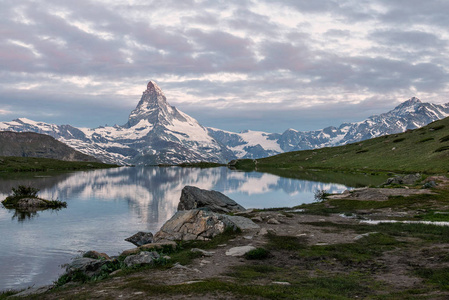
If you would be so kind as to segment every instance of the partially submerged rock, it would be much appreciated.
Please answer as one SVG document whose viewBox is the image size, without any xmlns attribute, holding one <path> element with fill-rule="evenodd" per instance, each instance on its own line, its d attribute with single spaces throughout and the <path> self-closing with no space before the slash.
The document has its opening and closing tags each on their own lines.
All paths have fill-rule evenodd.
<svg viewBox="0 0 449 300">
<path fill-rule="evenodd" d="M 66 272 L 69 276 L 74 273 L 76 272 L 80 272 L 84 274 L 88 277 L 92 277 L 100 274 L 102 266 L 109 262 L 111 260 L 103 260 L 84 257 L 78 257 L 73 260 L 66 268 Z"/>
<path fill-rule="evenodd" d="M 206 190 L 191 186 L 185 186 L 182 191 L 180 201 L 178 207 L 178 211 L 185 210 L 189 210 L 199 208 L 206 208 L 214 212 L 221 213 L 226 213 L 239 211 L 243 211 L 246 209 L 240 205 L 233 200 L 221 193 L 217 191 L 212 191 Z"/>
<path fill-rule="evenodd" d="M 154 242 L 153 241 L 153 234 L 150 232 L 139 232 L 130 237 L 125 239 L 125 241 L 127 241 L 137 246 L 140 246 Z"/>
</svg>

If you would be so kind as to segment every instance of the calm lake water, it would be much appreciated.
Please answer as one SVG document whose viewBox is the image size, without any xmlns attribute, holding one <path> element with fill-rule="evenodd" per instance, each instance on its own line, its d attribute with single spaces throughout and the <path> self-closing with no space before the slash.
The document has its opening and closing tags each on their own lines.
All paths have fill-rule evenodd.
<svg viewBox="0 0 449 300">
<path fill-rule="evenodd" d="M 32 285 L 39 286 L 52 283 L 63 271 L 60 265 L 70 262 L 70 259 L 85 251 L 94 250 L 116 256 L 122 251 L 135 246 L 123 240 L 139 231 L 150 231 L 154 233 L 176 212 L 182 188 L 186 185 L 192 185 L 200 188 L 220 191 L 247 208 L 289 207 L 314 201 L 314 192 L 318 189 L 324 189 L 334 193 L 344 191 L 347 187 L 341 184 L 284 178 L 266 173 L 233 171 L 226 168 L 203 169 L 170 167 L 166 168 L 153 167 L 137 168 L 123 168 L 70 173 L 47 177 L 43 177 L 15 180 L 0 179 L 0 199 L 4 199 L 12 189 L 20 184 L 32 186 L 41 189 L 39 196 L 46 199 L 56 199 L 68 202 L 68 208 L 57 211 L 42 211 L 30 216 L 16 214 L 14 210 L 0 209 L 0 290 L 25 288 Z"/>
</svg>

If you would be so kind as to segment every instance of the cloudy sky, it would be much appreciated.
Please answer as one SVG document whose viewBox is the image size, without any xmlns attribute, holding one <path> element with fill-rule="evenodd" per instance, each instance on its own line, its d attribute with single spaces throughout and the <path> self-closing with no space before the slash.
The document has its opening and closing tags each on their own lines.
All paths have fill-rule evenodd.
<svg viewBox="0 0 449 300">
<path fill-rule="evenodd" d="M 20 117 L 52 123 L 91 127 L 126 123 L 129 113 L 136 105 L 149 80 L 155 80 L 165 93 L 170 104 L 194 117 L 203 125 L 234 131 L 247 129 L 281 132 L 288 128 L 303 130 L 319 129 L 331 125 L 362 120 L 371 115 L 386 112 L 414 95 L 425 102 L 449 103 L 449 17 L 449 1 L 441 0 L 185 0 L 149 1 L 145 0 L 0 0 L 0 122 Z"/>
</svg>

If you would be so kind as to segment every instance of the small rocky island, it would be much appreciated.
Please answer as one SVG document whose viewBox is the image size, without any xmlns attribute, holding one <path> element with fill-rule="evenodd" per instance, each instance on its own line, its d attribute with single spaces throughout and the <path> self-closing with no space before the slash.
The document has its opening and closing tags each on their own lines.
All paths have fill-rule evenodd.
<svg viewBox="0 0 449 300">
<path fill-rule="evenodd" d="M 8 196 L 5 200 L 1 201 L 5 208 L 11 209 L 15 209 L 20 211 L 31 212 L 48 209 L 59 209 L 67 207 L 67 203 L 62 201 L 54 200 L 48 200 L 40 198 L 38 196 L 39 189 L 31 187 L 21 185 L 16 188 L 12 188 L 12 195 Z"/>
</svg>

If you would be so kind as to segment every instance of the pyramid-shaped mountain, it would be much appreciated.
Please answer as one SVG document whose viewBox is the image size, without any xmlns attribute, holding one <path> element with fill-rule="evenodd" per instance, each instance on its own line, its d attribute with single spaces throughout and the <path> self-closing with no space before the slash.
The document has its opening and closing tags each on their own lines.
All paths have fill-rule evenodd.
<svg viewBox="0 0 449 300">
<path fill-rule="evenodd" d="M 338 127 L 329 127 L 314 131 L 302 132 L 290 129 L 281 134 L 255 131 L 246 131 L 235 133 L 213 128 L 205 128 L 194 119 L 169 104 L 162 90 L 154 81 L 150 81 L 135 109 L 130 114 L 127 122 L 122 126 L 99 127 L 94 129 L 78 128 L 68 125 L 55 125 L 22 118 L 7 122 L 0 122 L 0 131 L 35 132 L 49 135 L 81 152 L 95 157 L 105 162 L 123 164 L 150 165 L 205 161 L 223 163 L 235 158 L 260 158 L 284 152 L 342 145 L 388 134 L 397 133 L 424 126 L 429 123 L 449 116 L 449 104 L 439 105 L 421 102 L 418 98 L 412 98 L 404 102 L 389 112 L 379 115 L 372 116 L 362 122 L 342 124 Z"/>
</svg>

